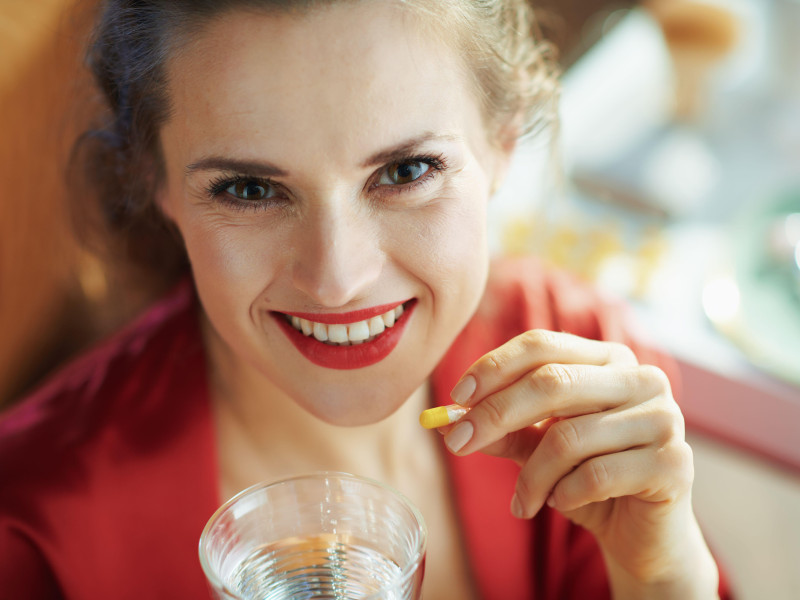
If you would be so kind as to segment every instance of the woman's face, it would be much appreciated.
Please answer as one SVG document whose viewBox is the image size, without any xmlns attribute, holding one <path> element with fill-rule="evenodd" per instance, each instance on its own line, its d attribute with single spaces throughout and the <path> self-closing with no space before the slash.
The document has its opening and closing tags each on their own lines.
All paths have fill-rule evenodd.
<svg viewBox="0 0 800 600">
<path fill-rule="evenodd" d="M 327 422 L 348 425 L 372 423 L 389 415 L 424 381 L 476 308 L 487 277 L 486 211 L 489 191 L 508 159 L 487 137 L 475 91 L 458 55 L 446 44 L 423 30 L 413 16 L 388 3 L 344 3 L 302 16 L 235 11 L 215 20 L 176 54 L 168 65 L 173 113 L 161 133 L 167 176 L 160 203 L 183 235 L 202 305 L 211 324 L 208 343 L 275 393 L 281 392 Z"/>
</svg>

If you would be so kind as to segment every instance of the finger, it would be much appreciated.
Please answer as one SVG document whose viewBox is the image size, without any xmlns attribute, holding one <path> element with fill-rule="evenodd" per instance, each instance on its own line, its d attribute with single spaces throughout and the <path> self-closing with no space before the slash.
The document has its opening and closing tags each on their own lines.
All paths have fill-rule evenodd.
<svg viewBox="0 0 800 600">
<path fill-rule="evenodd" d="M 620 367 L 602 367 L 583 365 L 548 364 L 519 379 L 515 383 L 475 404 L 457 426 L 444 437 L 451 451 L 464 455 L 484 448 L 510 433 L 548 418 L 557 417 L 570 417 L 606 411 L 625 404 L 637 404 L 657 396 L 670 397 L 669 384 L 663 372 L 652 366 Z M 464 435 L 468 428 L 470 436 Z"/>
<path fill-rule="evenodd" d="M 632 366 L 638 364 L 636 357 L 628 347 L 618 343 L 590 340 L 569 334 L 540 330 L 532 330 L 518 336 L 479 359 L 467 371 L 451 392 L 452 401 L 469 407 L 482 398 L 503 388 L 532 370 L 549 363 L 603 365 L 615 364 Z"/>
<path fill-rule="evenodd" d="M 592 503 L 628 496 L 655 503 L 673 500 L 690 489 L 694 474 L 691 449 L 685 442 L 677 442 L 661 448 L 650 447 L 601 456 L 588 460 L 557 483 L 547 503 L 561 512 L 573 511 Z"/>
<path fill-rule="evenodd" d="M 535 449 L 540 443 L 549 428 L 559 421 L 559 419 L 547 419 L 529 427 L 510 433 L 499 440 L 483 448 L 480 452 L 493 456 L 502 457 L 512 460 L 521 468 L 527 463 Z"/>
<path fill-rule="evenodd" d="M 683 421 L 677 406 L 670 398 L 607 412 L 560 420 L 549 428 L 521 470 L 517 480 L 516 496 L 525 516 L 531 517 L 538 512 L 557 483 L 582 464 L 596 457 L 616 453 L 635 448 L 664 445 L 683 440 Z"/>
</svg>

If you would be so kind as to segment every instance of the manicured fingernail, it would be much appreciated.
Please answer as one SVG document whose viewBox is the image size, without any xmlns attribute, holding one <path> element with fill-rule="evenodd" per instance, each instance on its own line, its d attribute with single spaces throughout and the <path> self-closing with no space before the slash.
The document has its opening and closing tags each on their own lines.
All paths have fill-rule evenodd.
<svg viewBox="0 0 800 600">
<path fill-rule="evenodd" d="M 466 405 L 476 390 L 477 382 L 473 375 L 467 375 L 457 383 L 451 392 L 451 399 L 456 403 L 462 405 Z"/>
<path fill-rule="evenodd" d="M 521 519 L 524 517 L 523 507 L 521 502 L 517 494 L 515 493 L 512 499 L 511 506 L 511 512 L 514 517 Z"/>
<path fill-rule="evenodd" d="M 457 424 L 445 437 L 445 442 L 451 452 L 456 453 L 468 443 L 472 436 L 474 431 L 473 425 L 468 421 Z"/>
</svg>

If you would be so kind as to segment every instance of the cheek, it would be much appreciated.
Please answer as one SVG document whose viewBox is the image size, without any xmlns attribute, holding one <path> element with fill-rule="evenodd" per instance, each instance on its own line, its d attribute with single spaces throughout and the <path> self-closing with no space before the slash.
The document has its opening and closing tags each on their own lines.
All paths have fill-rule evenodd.
<svg viewBox="0 0 800 600">
<path fill-rule="evenodd" d="M 485 216 L 481 208 L 473 207 L 454 206 L 442 214 L 438 214 L 424 239 L 428 240 L 424 260 L 443 276 L 455 276 L 459 273 L 468 272 L 475 268 L 479 269 L 487 253 L 486 249 Z"/>
<path fill-rule="evenodd" d="M 488 199 L 479 190 L 483 187 L 475 187 L 467 184 L 450 190 L 433 205 L 425 209 L 422 214 L 410 216 L 408 226 L 397 230 L 406 230 L 406 235 L 397 241 L 405 250 L 406 268 L 413 271 L 436 293 L 451 291 L 455 293 L 473 295 L 482 293 L 485 272 L 488 267 L 487 218 Z"/>
<path fill-rule="evenodd" d="M 273 237 L 264 233 L 261 229 L 249 226 L 232 225 L 220 219 L 208 219 L 187 227 L 183 233 L 195 280 L 201 295 L 214 305 L 223 304 L 230 306 L 247 306 L 262 293 L 272 274 L 278 268 L 275 259 L 281 255 L 275 251 Z"/>
</svg>

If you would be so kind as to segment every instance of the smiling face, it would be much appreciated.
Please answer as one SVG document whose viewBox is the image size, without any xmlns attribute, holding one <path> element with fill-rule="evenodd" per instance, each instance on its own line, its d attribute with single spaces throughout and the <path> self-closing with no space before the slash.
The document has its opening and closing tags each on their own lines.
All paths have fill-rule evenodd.
<svg viewBox="0 0 800 600">
<path fill-rule="evenodd" d="M 264 399 L 291 398 L 313 414 L 333 424 L 354 425 L 376 422 L 392 413 L 422 384 L 474 311 L 483 292 L 487 274 L 486 213 L 490 189 L 508 156 L 489 141 L 473 84 L 456 52 L 422 28 L 412 15 L 388 3 L 344 3 L 299 15 L 235 11 L 215 19 L 178 52 L 168 65 L 172 116 L 161 132 L 167 178 L 159 203 L 183 235 L 199 296 L 210 326 L 206 333 L 212 356 L 225 356 L 226 369 L 247 373 L 263 387 Z"/>
</svg>

